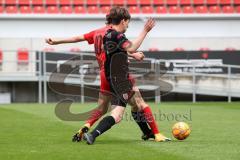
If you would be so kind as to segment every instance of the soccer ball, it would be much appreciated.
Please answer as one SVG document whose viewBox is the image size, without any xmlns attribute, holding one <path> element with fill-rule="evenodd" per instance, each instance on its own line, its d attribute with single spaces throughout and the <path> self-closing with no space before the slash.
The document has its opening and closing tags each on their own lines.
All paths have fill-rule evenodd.
<svg viewBox="0 0 240 160">
<path fill-rule="evenodd" d="M 191 131 L 189 125 L 187 123 L 183 122 L 177 122 L 177 123 L 173 125 L 172 129 L 172 133 L 175 138 L 179 140 L 183 140 L 187 138 L 190 134 Z"/>
</svg>

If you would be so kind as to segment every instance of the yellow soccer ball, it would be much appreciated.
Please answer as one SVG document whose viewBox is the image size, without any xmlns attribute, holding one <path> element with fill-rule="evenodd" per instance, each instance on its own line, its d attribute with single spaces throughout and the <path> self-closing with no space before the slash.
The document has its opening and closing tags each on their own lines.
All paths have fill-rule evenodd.
<svg viewBox="0 0 240 160">
<path fill-rule="evenodd" d="M 190 134 L 191 131 L 189 125 L 187 123 L 183 122 L 178 122 L 174 124 L 172 128 L 172 133 L 175 138 L 179 140 L 183 140 L 187 138 Z"/>
</svg>

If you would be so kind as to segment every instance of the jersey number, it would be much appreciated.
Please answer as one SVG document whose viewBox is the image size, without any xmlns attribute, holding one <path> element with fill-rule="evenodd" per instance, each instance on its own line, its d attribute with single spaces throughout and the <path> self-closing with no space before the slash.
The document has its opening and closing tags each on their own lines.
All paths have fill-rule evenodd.
<svg viewBox="0 0 240 160">
<path fill-rule="evenodd" d="M 94 44 L 95 49 L 95 53 L 98 55 L 100 55 L 102 53 L 102 49 L 103 39 L 102 35 L 97 35 L 95 38 L 95 46 Z"/>
</svg>

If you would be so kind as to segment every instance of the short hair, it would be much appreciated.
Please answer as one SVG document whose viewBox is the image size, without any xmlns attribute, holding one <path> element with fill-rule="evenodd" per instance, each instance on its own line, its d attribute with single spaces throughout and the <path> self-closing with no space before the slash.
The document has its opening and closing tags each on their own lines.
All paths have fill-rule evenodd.
<svg viewBox="0 0 240 160">
<path fill-rule="evenodd" d="M 120 24 L 121 20 L 130 20 L 131 18 L 131 17 L 127 9 L 123 7 L 116 6 L 116 7 L 111 8 L 110 12 L 108 12 L 110 13 L 106 15 L 106 24 L 111 24 L 116 25 Z"/>
</svg>

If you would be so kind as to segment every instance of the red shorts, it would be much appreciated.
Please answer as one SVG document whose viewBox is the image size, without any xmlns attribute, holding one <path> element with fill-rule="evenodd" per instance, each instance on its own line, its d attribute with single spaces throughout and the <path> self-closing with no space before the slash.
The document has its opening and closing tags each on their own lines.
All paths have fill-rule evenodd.
<svg viewBox="0 0 240 160">
<path fill-rule="evenodd" d="M 106 78 L 105 73 L 105 71 L 104 70 L 100 70 L 100 92 L 104 94 L 108 94 L 112 93 L 110 91 L 110 87 L 109 83 Z M 133 76 L 129 74 L 129 79 L 132 83 L 134 86 L 135 82 L 135 81 L 133 77 L 131 77 Z"/>
</svg>

